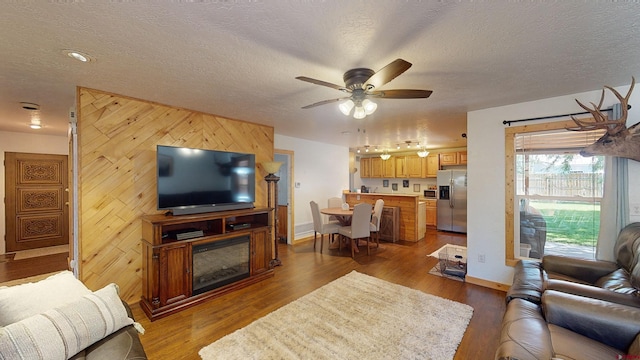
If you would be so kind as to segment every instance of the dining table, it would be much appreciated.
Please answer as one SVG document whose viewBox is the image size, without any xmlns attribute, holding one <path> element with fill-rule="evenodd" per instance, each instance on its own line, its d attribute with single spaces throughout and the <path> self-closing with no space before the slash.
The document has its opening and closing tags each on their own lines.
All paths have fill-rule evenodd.
<svg viewBox="0 0 640 360">
<path fill-rule="evenodd" d="M 340 207 L 330 207 L 328 208 L 324 208 L 320 210 L 321 213 L 326 215 L 333 216 L 337 219 L 341 226 L 351 226 L 351 219 L 353 215 L 353 207 L 349 207 L 348 209 L 344 209 Z M 339 241 L 334 241 L 330 240 L 329 248 L 334 249 L 339 248 Z M 358 248 L 353 249 L 357 252 L 359 252 Z M 373 214 L 373 208 L 372 211 Z"/>
<path fill-rule="evenodd" d="M 351 223 L 351 218 L 353 215 L 353 208 L 351 207 L 348 209 L 344 209 L 340 207 L 331 207 L 329 208 L 324 208 L 320 210 L 321 213 L 326 215 L 333 216 L 337 219 L 341 226 L 349 226 Z"/>
</svg>

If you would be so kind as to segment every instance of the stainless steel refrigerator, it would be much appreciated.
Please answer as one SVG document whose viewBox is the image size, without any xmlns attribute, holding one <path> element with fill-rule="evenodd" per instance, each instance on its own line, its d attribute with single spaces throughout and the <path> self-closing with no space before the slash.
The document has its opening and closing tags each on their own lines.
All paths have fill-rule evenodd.
<svg viewBox="0 0 640 360">
<path fill-rule="evenodd" d="M 440 230 L 464 233 L 467 233 L 467 175 L 466 170 L 440 170 L 437 174 L 438 197 L 437 206 L 437 229 Z"/>
</svg>

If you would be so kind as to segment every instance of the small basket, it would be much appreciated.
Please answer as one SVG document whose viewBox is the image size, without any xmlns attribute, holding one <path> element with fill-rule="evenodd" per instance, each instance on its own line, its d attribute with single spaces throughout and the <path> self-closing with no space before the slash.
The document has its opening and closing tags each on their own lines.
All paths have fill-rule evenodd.
<svg viewBox="0 0 640 360">
<path fill-rule="evenodd" d="M 446 248 L 438 253 L 439 259 L 439 271 L 444 275 L 454 276 L 464 278 L 467 272 L 467 257 L 466 248 L 444 247 Z"/>
</svg>

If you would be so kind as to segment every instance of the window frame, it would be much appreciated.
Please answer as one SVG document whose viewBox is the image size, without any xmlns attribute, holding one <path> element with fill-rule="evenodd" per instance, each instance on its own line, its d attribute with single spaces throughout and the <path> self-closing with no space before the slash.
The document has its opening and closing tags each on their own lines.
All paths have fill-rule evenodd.
<svg viewBox="0 0 640 360">
<path fill-rule="evenodd" d="M 515 256 L 515 213 L 516 185 L 515 174 L 516 176 L 516 158 L 515 141 L 516 135 L 529 133 L 572 128 L 576 126 L 573 120 L 560 121 L 518 126 L 510 126 L 505 128 L 505 265 L 514 267 L 520 258 Z"/>
</svg>

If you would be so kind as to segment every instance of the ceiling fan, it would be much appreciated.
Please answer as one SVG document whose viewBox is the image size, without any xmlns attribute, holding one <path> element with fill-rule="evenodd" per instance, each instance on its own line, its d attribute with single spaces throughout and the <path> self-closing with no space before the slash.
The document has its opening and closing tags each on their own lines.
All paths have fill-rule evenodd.
<svg viewBox="0 0 640 360">
<path fill-rule="evenodd" d="M 376 72 L 367 68 L 357 68 L 349 70 L 344 73 L 343 78 L 345 85 L 343 86 L 307 77 L 301 76 L 295 77 L 297 79 L 315 84 L 330 87 L 351 94 L 350 96 L 339 98 L 326 100 L 318 102 L 302 107 L 304 109 L 340 101 L 348 100 L 338 106 L 345 115 L 350 115 L 351 109 L 355 108 L 354 113 L 354 118 L 360 119 L 374 112 L 378 106 L 368 98 L 410 99 L 419 98 L 427 98 L 432 94 L 431 90 L 398 89 L 390 90 L 376 90 L 392 80 L 410 68 L 412 64 L 402 59 L 397 59 Z"/>
</svg>

